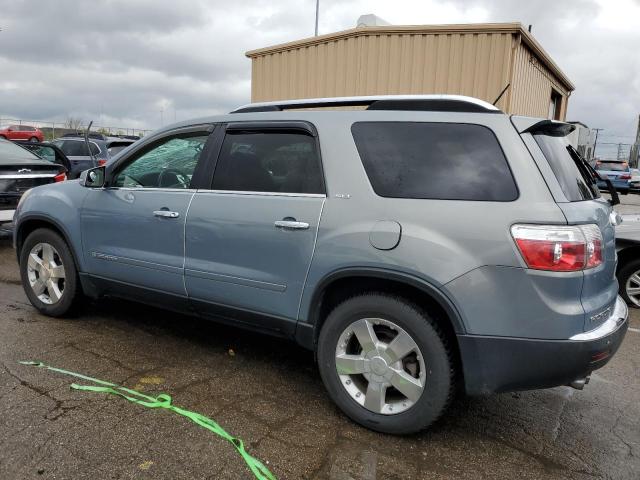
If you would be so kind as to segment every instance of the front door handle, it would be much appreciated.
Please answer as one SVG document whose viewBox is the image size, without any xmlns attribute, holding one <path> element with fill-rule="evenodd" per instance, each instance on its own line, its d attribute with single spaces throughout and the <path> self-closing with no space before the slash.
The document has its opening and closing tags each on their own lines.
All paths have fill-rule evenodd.
<svg viewBox="0 0 640 480">
<path fill-rule="evenodd" d="M 179 216 L 179 212 L 177 212 L 166 210 L 158 210 L 153 212 L 154 216 L 158 217 L 167 218 L 178 218 Z"/>
<path fill-rule="evenodd" d="M 292 220 L 279 220 L 274 223 L 275 227 L 277 228 L 293 230 L 305 230 L 309 228 L 309 223 Z"/>
</svg>

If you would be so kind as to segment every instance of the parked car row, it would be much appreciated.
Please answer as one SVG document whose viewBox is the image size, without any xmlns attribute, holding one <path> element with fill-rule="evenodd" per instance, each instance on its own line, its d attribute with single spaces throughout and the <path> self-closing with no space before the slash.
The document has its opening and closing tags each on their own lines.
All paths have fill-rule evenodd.
<svg viewBox="0 0 640 480">
<path fill-rule="evenodd" d="M 84 170 L 105 164 L 117 154 L 135 142 L 134 140 L 117 137 L 109 137 L 99 134 L 91 134 L 89 140 L 89 149 L 83 135 L 79 135 L 69 134 L 54 140 L 51 143 L 59 148 L 68 158 L 71 163 L 70 172 L 75 178 Z"/>
<path fill-rule="evenodd" d="M 368 97 L 305 100 L 246 105 L 229 114 L 171 125 L 137 142 L 106 164 L 82 172 L 79 180 L 30 189 L 16 208 L 14 239 L 24 289 L 32 305 L 45 315 L 62 316 L 70 312 L 82 297 L 124 297 L 288 338 L 315 352 L 321 377 L 331 398 L 351 419 L 380 432 L 407 433 L 425 429 L 443 414 L 458 389 L 470 395 L 568 385 L 581 390 L 593 372 L 613 357 L 627 332 L 627 306 L 617 293 L 615 227 L 617 220 L 610 202 L 600 196 L 595 173 L 565 140 L 575 127 L 562 122 L 507 115 L 492 105 L 470 97 L 446 96 Z M 614 165 L 598 170 L 622 182 Z M 366 110 L 326 110 L 326 107 L 366 106 Z"/>
</svg>

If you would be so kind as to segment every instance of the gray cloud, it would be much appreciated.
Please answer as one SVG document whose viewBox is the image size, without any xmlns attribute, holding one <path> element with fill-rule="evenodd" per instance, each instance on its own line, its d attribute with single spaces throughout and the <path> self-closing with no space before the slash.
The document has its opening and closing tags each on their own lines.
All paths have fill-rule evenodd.
<svg viewBox="0 0 640 480">
<path fill-rule="evenodd" d="M 243 56 L 247 50 L 313 35 L 315 0 L 245 0 L 236 3 L 225 0 L 194 0 L 188 3 L 165 0 L 97 0 L 92 2 L 61 0 L 35 3 L 27 0 L 0 0 L 0 114 L 19 118 L 60 119 L 73 115 L 103 123 L 152 128 L 160 125 L 160 108 L 164 109 L 164 122 L 226 111 L 250 100 L 250 61 Z M 353 27 L 359 14 L 374 13 L 399 24 L 521 21 L 533 25 L 533 34 L 578 87 L 570 100 L 569 117 L 606 130 L 602 135 L 633 135 L 640 104 L 640 31 L 630 18 L 640 13 L 640 1 L 575 0 L 559 4 L 558 0 L 532 0 L 523 3 L 506 0 L 351 0 L 321 0 L 321 33 Z M 616 141 L 630 141 L 625 136 Z"/>
</svg>

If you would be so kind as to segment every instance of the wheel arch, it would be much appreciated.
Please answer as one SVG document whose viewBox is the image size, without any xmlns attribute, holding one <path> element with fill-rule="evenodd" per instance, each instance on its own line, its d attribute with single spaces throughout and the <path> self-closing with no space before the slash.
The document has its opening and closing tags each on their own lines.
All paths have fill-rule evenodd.
<svg viewBox="0 0 640 480">
<path fill-rule="evenodd" d="M 41 215 L 32 215 L 23 218 L 17 226 L 14 235 L 14 242 L 18 263 L 20 260 L 20 253 L 25 240 L 30 233 L 40 228 L 47 228 L 59 234 L 67 244 L 76 264 L 80 271 L 80 266 L 79 259 L 75 250 L 73 244 L 70 240 L 70 235 L 60 223 L 49 217 Z"/>
<path fill-rule="evenodd" d="M 296 331 L 296 340 L 303 346 L 314 351 L 322 324 L 333 307 L 347 298 L 361 292 L 372 291 L 397 295 L 407 299 L 421 307 L 435 309 L 440 323 L 451 342 L 457 346 L 456 335 L 466 333 L 462 318 L 452 301 L 438 288 L 425 280 L 406 273 L 377 268 L 344 268 L 326 275 L 315 287 L 304 321 L 299 321 Z"/>
<path fill-rule="evenodd" d="M 617 271 L 620 271 L 620 269 L 625 267 L 628 263 L 635 259 L 640 259 L 640 243 L 631 241 L 627 242 L 623 240 L 618 240 L 618 244 L 623 246 L 617 252 L 618 258 Z"/>
</svg>

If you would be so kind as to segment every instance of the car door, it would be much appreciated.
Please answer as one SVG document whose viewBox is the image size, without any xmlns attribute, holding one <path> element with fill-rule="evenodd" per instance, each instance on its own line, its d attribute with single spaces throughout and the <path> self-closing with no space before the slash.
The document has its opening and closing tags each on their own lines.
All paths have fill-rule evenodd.
<svg viewBox="0 0 640 480">
<path fill-rule="evenodd" d="M 240 122 L 227 125 L 222 139 L 210 189 L 199 189 L 193 198 L 186 224 L 185 285 L 193 306 L 202 313 L 255 324 L 259 327 L 291 333 L 295 326 L 302 291 L 313 253 L 322 208 L 326 198 L 317 136 L 313 127 L 305 122 L 249 123 Z"/>
<path fill-rule="evenodd" d="M 89 274 L 115 285 L 130 285 L 157 292 L 163 292 L 185 297 L 183 274 L 185 221 L 189 204 L 195 192 L 191 187 L 196 167 L 205 154 L 205 148 L 212 126 L 201 126 L 173 131 L 136 150 L 111 167 L 106 188 L 92 190 L 83 204 L 81 216 L 85 260 Z"/>
</svg>

